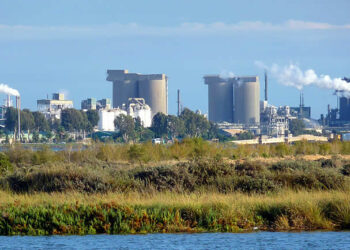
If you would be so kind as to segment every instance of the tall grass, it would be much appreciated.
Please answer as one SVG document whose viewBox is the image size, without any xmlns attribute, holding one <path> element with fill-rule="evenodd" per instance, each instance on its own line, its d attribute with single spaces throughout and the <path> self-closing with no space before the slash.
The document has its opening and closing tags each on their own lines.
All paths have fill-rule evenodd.
<svg viewBox="0 0 350 250">
<path fill-rule="evenodd" d="M 164 232 L 233 232 L 252 231 L 256 227 L 260 230 L 320 230 L 350 229 L 350 195 L 345 192 L 302 192 L 284 191 L 284 194 L 262 195 L 245 195 L 241 193 L 226 195 L 215 193 L 178 194 L 170 193 L 158 193 L 154 195 L 128 194 L 111 193 L 103 195 L 86 195 L 79 193 L 64 194 L 60 193 L 50 194 L 18 195 L 1 192 L 0 205 L 0 234 L 4 235 L 23 234 L 30 234 L 35 235 L 52 234 L 139 233 Z"/>
</svg>

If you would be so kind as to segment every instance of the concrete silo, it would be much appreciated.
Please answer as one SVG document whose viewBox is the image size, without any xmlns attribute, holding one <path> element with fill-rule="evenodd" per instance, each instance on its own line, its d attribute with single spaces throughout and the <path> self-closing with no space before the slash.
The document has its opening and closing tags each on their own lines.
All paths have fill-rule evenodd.
<svg viewBox="0 0 350 250">
<path fill-rule="evenodd" d="M 156 113 L 161 112 L 167 115 L 167 76 L 164 74 L 154 74 L 150 75 L 139 75 L 138 96 L 140 98 L 144 98 L 146 103 L 150 106 L 152 113 L 152 118 Z"/>
<path fill-rule="evenodd" d="M 205 76 L 204 78 L 205 82 L 208 86 L 208 96 L 209 116 L 209 120 L 213 122 L 233 122 L 233 86 L 231 81 L 224 79 L 217 75 L 210 76 Z"/>
<path fill-rule="evenodd" d="M 112 81 L 113 83 L 113 107 L 115 108 L 120 107 L 128 102 L 128 98 L 134 98 L 138 97 L 138 85 L 137 81 L 138 79 L 138 75 L 136 74 L 132 74 L 128 73 L 128 70 L 108 70 L 107 72 L 108 76 L 107 77 L 107 81 Z"/>
<path fill-rule="evenodd" d="M 340 120 L 343 121 L 350 121 L 350 98 L 346 97 L 340 97 L 339 99 L 340 113 L 339 111 L 340 116 Z"/>
<path fill-rule="evenodd" d="M 259 79 L 256 75 L 252 77 L 238 77 L 234 79 L 234 123 L 249 124 L 255 124 L 260 122 L 260 107 L 259 103 L 260 97 L 260 88 Z"/>
<path fill-rule="evenodd" d="M 156 113 L 161 112 L 167 115 L 167 76 L 164 74 L 154 74 L 146 75 L 134 73 L 130 73 L 126 70 L 107 70 L 107 81 L 113 82 L 113 108 L 122 107 L 123 104 L 127 105 L 129 98 L 145 98 L 146 104 L 150 106 L 152 113 L 152 118 Z"/>
</svg>

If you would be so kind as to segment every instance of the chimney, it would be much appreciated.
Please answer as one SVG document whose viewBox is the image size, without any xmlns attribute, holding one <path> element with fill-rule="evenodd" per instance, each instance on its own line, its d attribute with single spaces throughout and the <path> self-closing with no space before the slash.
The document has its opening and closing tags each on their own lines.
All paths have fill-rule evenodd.
<svg viewBox="0 0 350 250">
<path fill-rule="evenodd" d="M 180 95 L 180 91 L 178 88 L 177 93 L 177 102 L 178 107 L 177 110 L 178 108 L 177 113 L 178 117 L 181 113 L 181 106 Z"/>
<path fill-rule="evenodd" d="M 268 101 L 268 84 L 267 73 L 265 70 L 265 101 Z"/>
</svg>

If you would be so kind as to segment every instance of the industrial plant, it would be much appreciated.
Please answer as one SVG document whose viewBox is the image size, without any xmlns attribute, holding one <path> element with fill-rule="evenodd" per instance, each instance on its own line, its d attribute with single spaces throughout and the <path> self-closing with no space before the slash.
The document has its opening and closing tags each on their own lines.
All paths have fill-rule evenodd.
<svg viewBox="0 0 350 250">
<path fill-rule="evenodd" d="M 277 107 L 268 103 L 268 81 L 267 74 L 265 71 L 265 81 L 264 100 L 260 100 L 260 82 L 258 76 L 234 76 L 225 78 L 218 75 L 210 75 L 204 76 L 204 81 L 208 88 L 208 98 L 209 120 L 218 124 L 219 127 L 233 135 L 244 131 L 248 131 L 252 132 L 256 135 L 262 135 L 272 137 L 283 137 L 287 135 L 289 131 L 289 121 L 295 119 L 304 119 L 306 124 L 311 124 L 311 108 L 304 106 L 303 92 L 300 96 L 300 103 L 299 107 L 282 106 Z"/>
<path fill-rule="evenodd" d="M 309 130 L 319 135 L 333 132 L 346 133 L 350 131 L 350 97 L 346 90 L 337 90 L 333 93 L 337 96 L 337 108 L 332 108 L 328 105 L 327 115 L 321 115 L 319 120 L 311 119 L 311 107 L 304 105 L 304 93 L 300 90 L 300 106 L 292 107 L 287 105 L 281 106 L 275 106 L 268 102 L 268 78 L 267 71 L 265 71 L 264 80 L 264 99 L 260 101 L 260 80 L 258 76 L 236 76 L 224 77 L 220 75 L 204 75 L 204 82 L 208 87 L 208 114 L 203 114 L 204 118 L 217 125 L 219 129 L 231 136 L 236 136 L 241 133 L 248 132 L 260 139 L 259 143 L 269 140 L 273 143 L 287 141 L 293 141 L 290 129 L 290 123 L 294 120 L 302 120 L 305 127 L 304 131 Z M 164 74 L 148 74 L 130 73 L 126 70 L 107 70 L 107 81 L 112 82 L 112 103 L 110 98 L 97 99 L 93 97 L 88 98 L 81 101 L 81 111 L 96 110 L 98 115 L 98 122 L 93 131 L 103 131 L 118 132 L 115 123 L 116 118 L 121 115 L 131 116 L 134 120 L 138 119 L 144 128 L 152 127 L 152 120 L 155 115 L 160 112 L 167 115 L 168 111 L 168 77 Z M 37 110 L 44 115 L 46 119 L 52 122 L 60 119 L 62 110 L 73 108 L 73 100 L 65 100 L 64 93 L 54 93 L 51 98 L 37 100 Z M 1 126 L 5 126 L 5 115 L 7 108 L 12 106 L 11 96 L 16 96 L 16 107 L 20 111 L 20 100 L 18 91 L 10 88 L 6 85 L 0 83 L 0 92 L 8 94 L 4 105 L 0 107 L 0 118 Z M 180 90 L 177 90 L 177 116 L 180 116 L 183 109 L 183 105 L 180 96 Z M 343 84 L 350 83 L 350 79 L 342 78 Z M 16 134 L 20 135 L 20 126 L 18 126 Z M 18 120 L 20 120 L 20 112 L 18 112 Z M 198 110 L 196 114 L 202 114 Z M 326 140 L 324 137 L 319 140 Z M 257 143 L 257 139 L 252 143 Z"/>
<path fill-rule="evenodd" d="M 56 119 L 60 119 L 62 110 L 65 109 L 73 108 L 73 101 L 69 100 L 65 100 L 64 94 L 62 93 L 55 93 L 52 95 L 52 99 L 46 98 L 48 99 L 43 99 L 37 100 L 37 107 L 38 111 L 44 114 L 46 118 L 52 120 Z"/>
<path fill-rule="evenodd" d="M 252 125 L 259 124 L 260 120 L 259 102 L 260 96 L 260 89 L 259 78 L 255 76 L 235 77 L 223 78 L 218 75 L 209 75 L 204 77 L 205 82 L 208 86 L 208 96 L 209 116 L 209 120 L 217 123 L 224 122 L 242 124 L 250 124 Z"/>
<path fill-rule="evenodd" d="M 124 104 L 128 103 L 129 98 L 143 98 L 146 104 L 150 106 L 152 114 L 152 117 L 159 112 L 166 114 L 168 113 L 167 90 L 167 83 L 168 77 L 164 74 L 148 74 L 128 73 L 128 70 L 107 70 L 107 81 L 113 82 L 113 108 L 120 108 Z"/>
</svg>

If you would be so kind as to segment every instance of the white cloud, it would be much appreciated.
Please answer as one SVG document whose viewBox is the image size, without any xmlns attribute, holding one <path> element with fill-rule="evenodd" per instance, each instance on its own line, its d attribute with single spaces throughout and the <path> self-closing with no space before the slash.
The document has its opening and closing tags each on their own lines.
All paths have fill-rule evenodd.
<svg viewBox="0 0 350 250">
<path fill-rule="evenodd" d="M 185 36 L 208 35 L 214 34 L 219 35 L 226 35 L 235 34 L 238 32 L 251 31 L 264 32 L 268 31 L 275 32 L 309 30 L 345 30 L 350 29 L 350 24 L 337 25 L 319 22 L 310 22 L 295 20 L 289 20 L 283 23 L 277 24 L 259 21 L 249 21 L 234 23 L 229 23 L 217 22 L 208 24 L 192 22 L 193 23 L 185 23 L 175 26 L 150 26 L 133 23 L 124 24 L 116 23 L 103 25 L 87 26 L 37 26 L 15 25 L 0 25 L 0 39 L 47 39 L 91 37 L 107 37 L 130 36 Z"/>
</svg>

